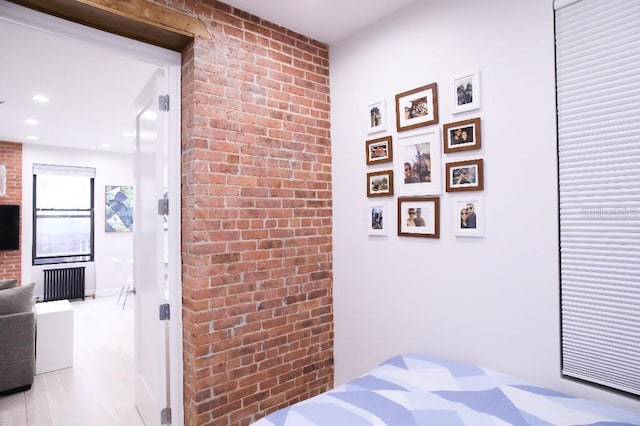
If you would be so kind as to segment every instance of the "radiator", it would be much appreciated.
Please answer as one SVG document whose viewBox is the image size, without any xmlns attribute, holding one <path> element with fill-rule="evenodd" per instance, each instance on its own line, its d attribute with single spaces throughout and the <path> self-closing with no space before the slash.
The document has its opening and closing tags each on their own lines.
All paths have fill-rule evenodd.
<svg viewBox="0 0 640 426">
<path fill-rule="evenodd" d="M 44 269 L 44 302 L 67 299 L 69 300 L 80 299 L 85 300 L 85 267 L 71 267 L 73 268 L 51 269 Z"/>
</svg>

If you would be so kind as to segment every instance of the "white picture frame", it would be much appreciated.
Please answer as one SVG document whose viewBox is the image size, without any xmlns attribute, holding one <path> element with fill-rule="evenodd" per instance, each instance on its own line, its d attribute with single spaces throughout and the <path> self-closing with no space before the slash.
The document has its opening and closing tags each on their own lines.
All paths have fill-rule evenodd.
<svg viewBox="0 0 640 426">
<path fill-rule="evenodd" d="M 486 214 L 484 206 L 484 201 L 483 197 L 471 197 L 456 197 L 452 199 L 453 207 L 453 212 L 452 216 L 454 225 L 454 234 L 458 237 L 483 237 L 485 232 L 485 218 Z"/>
<path fill-rule="evenodd" d="M 396 160 L 396 173 L 399 190 L 399 195 L 440 195 L 442 191 L 442 171 L 440 131 L 437 127 L 429 131 L 398 138 L 397 149 L 395 156 Z M 430 164 L 424 160 L 428 158 Z"/>
<path fill-rule="evenodd" d="M 380 99 L 373 102 L 368 105 L 369 116 L 368 120 L 367 133 L 371 134 L 383 131 L 385 131 L 387 127 L 387 117 L 386 102 L 384 99 Z"/>
<path fill-rule="evenodd" d="M 475 69 L 452 76 L 451 80 L 450 97 L 452 108 L 452 113 L 455 114 L 479 109 L 481 100 L 480 69 Z"/>
<path fill-rule="evenodd" d="M 373 236 L 389 236 L 389 228 L 392 222 L 390 216 L 389 204 L 385 202 L 380 203 L 370 202 L 367 211 L 368 215 L 367 219 L 368 235 Z"/>
<path fill-rule="evenodd" d="M 0 196 L 6 196 L 6 166 L 4 165 L 0 165 Z"/>
</svg>

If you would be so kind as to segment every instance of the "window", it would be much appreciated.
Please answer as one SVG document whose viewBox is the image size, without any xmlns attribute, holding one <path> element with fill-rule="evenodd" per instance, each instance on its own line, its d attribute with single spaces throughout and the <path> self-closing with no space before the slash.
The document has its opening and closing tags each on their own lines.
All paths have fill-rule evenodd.
<svg viewBox="0 0 640 426">
<path fill-rule="evenodd" d="M 43 165 L 35 164 L 33 171 L 34 199 L 33 221 L 34 225 L 33 240 L 33 265 L 75 262 L 94 261 L 94 184 L 95 170 L 90 168 Z"/>
<path fill-rule="evenodd" d="M 558 128 L 558 152 L 560 227 L 560 258 L 562 345 L 562 374 L 571 377 L 640 396 L 640 128 L 637 121 L 640 116 L 640 32 L 637 25 L 640 20 L 640 2 L 624 0 L 555 0 Z"/>
</svg>

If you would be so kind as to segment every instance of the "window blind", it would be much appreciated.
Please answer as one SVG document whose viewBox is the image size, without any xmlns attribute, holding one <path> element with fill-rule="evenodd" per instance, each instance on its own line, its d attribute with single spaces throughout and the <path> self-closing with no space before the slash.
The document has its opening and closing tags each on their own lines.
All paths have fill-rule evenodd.
<svg viewBox="0 0 640 426">
<path fill-rule="evenodd" d="M 95 168 L 74 166 L 55 165 L 47 164 L 33 164 L 33 174 L 43 174 L 54 175 L 73 176 L 80 177 L 95 178 L 96 174 L 95 172 Z"/>
<path fill-rule="evenodd" d="M 640 2 L 625 0 L 557 0 L 555 4 L 558 137 L 562 351 L 562 374 L 634 394 L 640 395 L 640 26 Z"/>
</svg>

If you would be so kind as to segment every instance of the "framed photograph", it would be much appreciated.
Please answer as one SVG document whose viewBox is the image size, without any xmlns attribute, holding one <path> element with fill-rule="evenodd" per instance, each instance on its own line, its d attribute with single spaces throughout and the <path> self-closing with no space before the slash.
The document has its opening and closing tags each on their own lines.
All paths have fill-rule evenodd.
<svg viewBox="0 0 640 426">
<path fill-rule="evenodd" d="M 453 200 L 454 206 L 454 216 L 453 221 L 455 225 L 454 235 L 464 237 L 482 237 L 484 234 L 484 217 L 485 215 L 482 197 L 469 197 L 465 198 L 456 198 Z"/>
<path fill-rule="evenodd" d="M 444 124 L 443 128 L 444 140 L 444 153 L 450 153 L 471 150 L 481 149 L 481 123 L 480 118 L 474 118 L 470 119 Z"/>
<path fill-rule="evenodd" d="M 384 100 L 379 100 L 368 105 L 369 113 L 369 118 L 368 129 L 367 133 L 370 134 L 386 130 L 386 104 Z"/>
<path fill-rule="evenodd" d="M 398 236 L 405 236 L 429 238 L 439 238 L 439 197 L 398 197 Z"/>
<path fill-rule="evenodd" d="M 403 178 L 400 184 L 400 193 L 403 195 L 438 195 L 442 192 L 441 171 L 440 134 L 438 128 L 433 131 L 414 135 L 398 139 L 397 157 L 401 160 L 396 162 L 396 169 Z"/>
<path fill-rule="evenodd" d="M 452 81 L 450 93 L 453 108 L 452 111 L 454 114 L 478 109 L 480 108 L 480 74 L 479 69 L 467 72 L 452 77 Z"/>
<path fill-rule="evenodd" d="M 367 141 L 366 144 L 366 151 L 367 165 L 382 163 L 392 162 L 393 158 L 392 136 L 387 136 Z"/>
<path fill-rule="evenodd" d="M 433 83 L 395 95 L 396 111 L 396 126 L 398 132 L 439 123 L 438 121 L 437 83 Z"/>
<path fill-rule="evenodd" d="M 369 203 L 367 219 L 368 227 L 368 234 L 374 236 L 388 236 L 390 226 L 388 204 L 386 203 Z"/>
<path fill-rule="evenodd" d="M 446 165 L 446 192 L 467 191 L 472 191 L 483 190 L 484 185 L 483 180 L 483 159 L 476 159 L 472 160 L 448 163 Z"/>
<path fill-rule="evenodd" d="M 4 165 L 0 165 L 0 196 L 6 196 L 6 166 Z"/>
<path fill-rule="evenodd" d="M 384 170 L 375 172 L 367 173 L 367 197 L 373 197 L 393 195 L 394 191 L 393 188 L 393 170 Z"/>
</svg>

